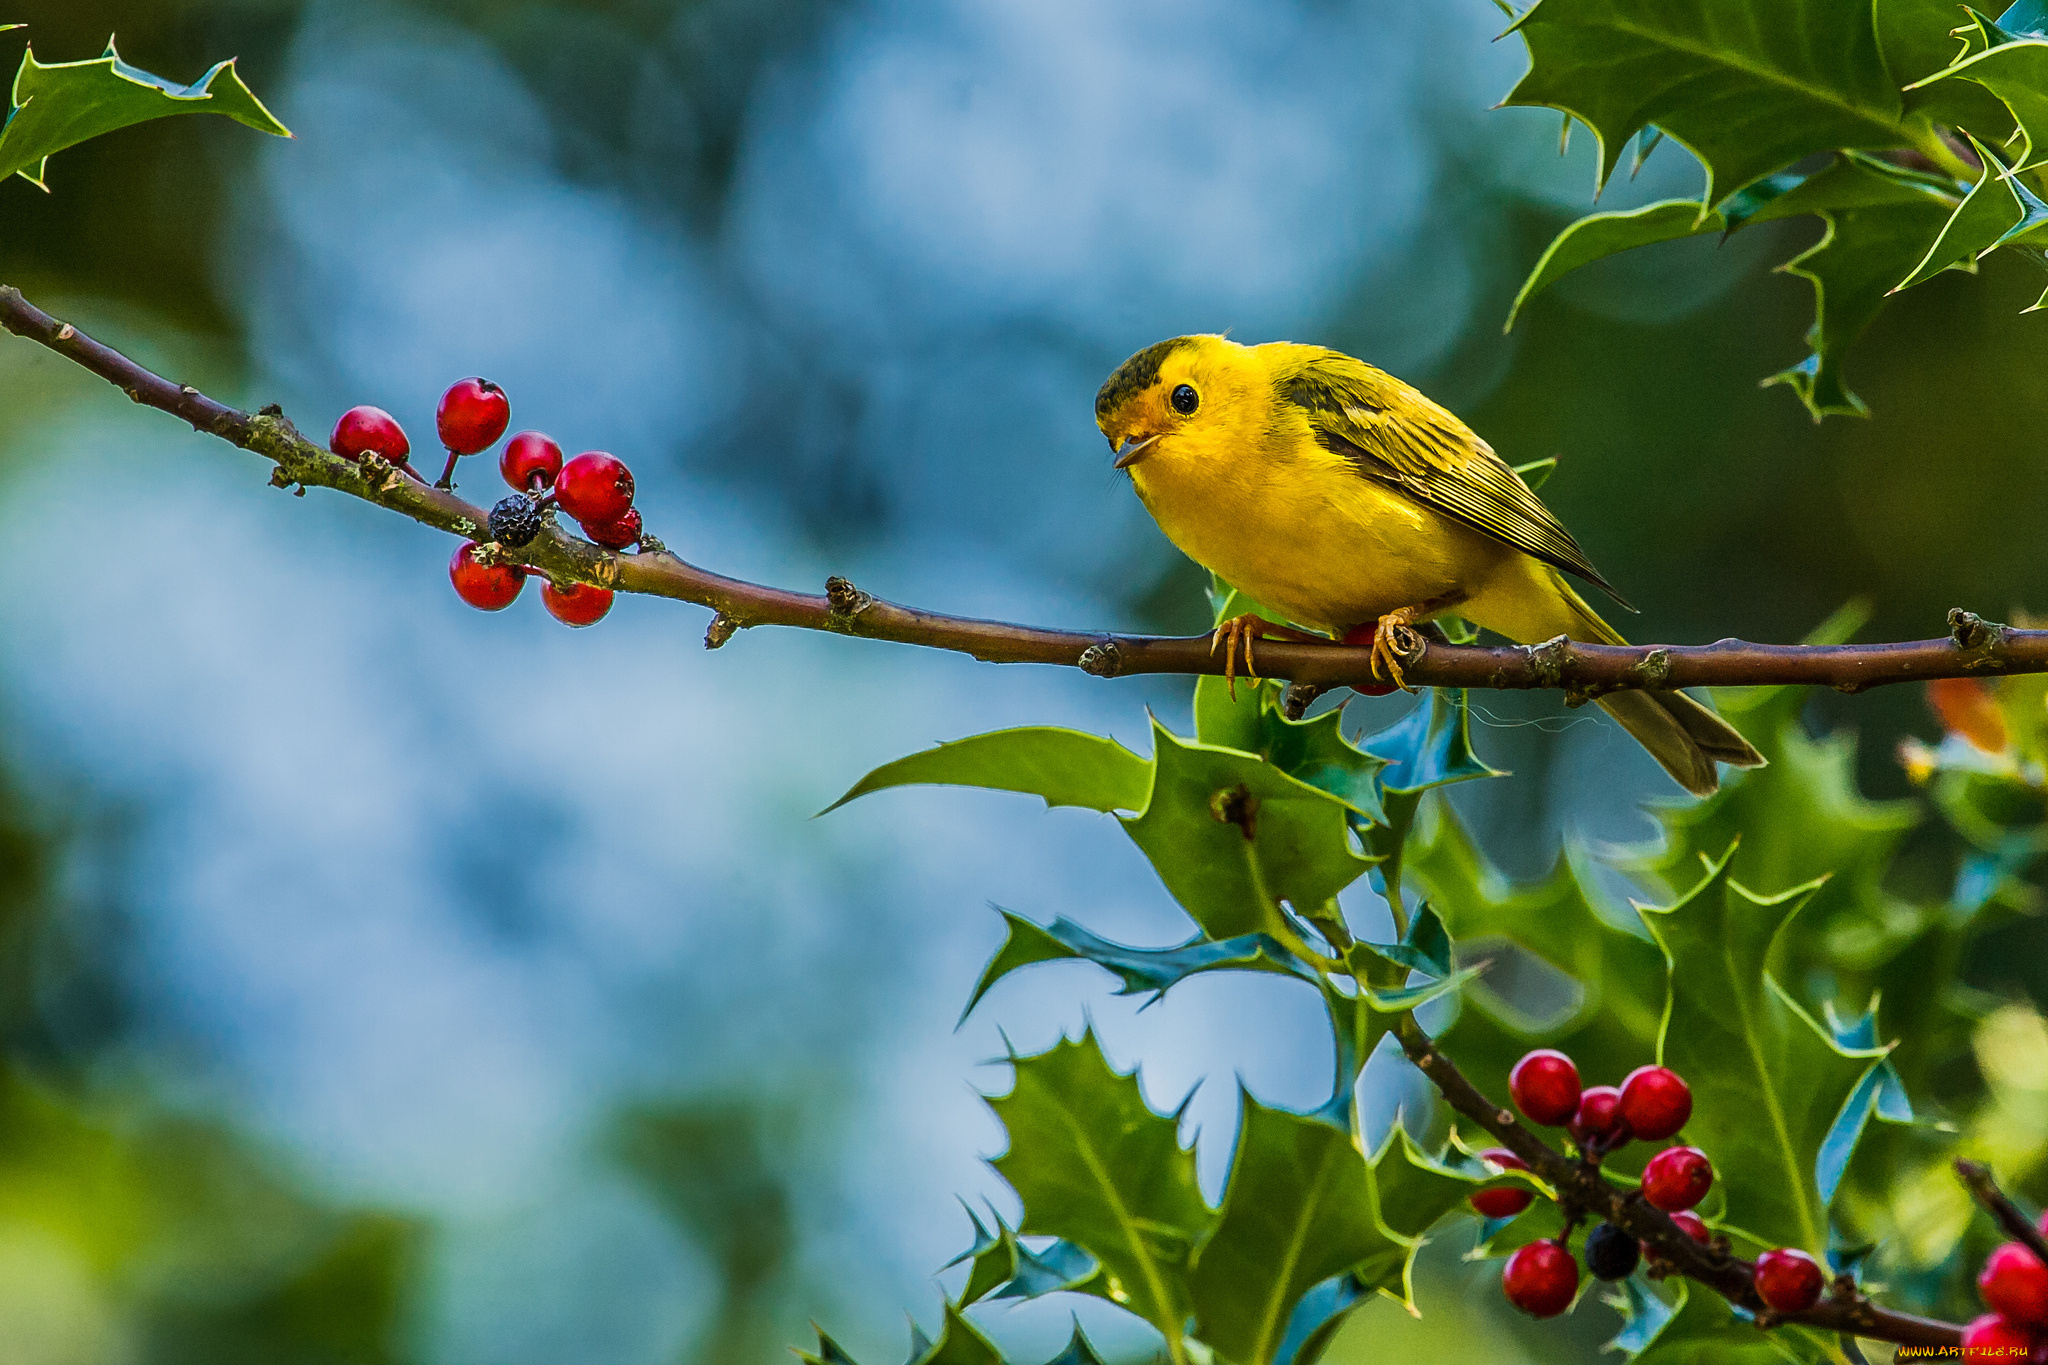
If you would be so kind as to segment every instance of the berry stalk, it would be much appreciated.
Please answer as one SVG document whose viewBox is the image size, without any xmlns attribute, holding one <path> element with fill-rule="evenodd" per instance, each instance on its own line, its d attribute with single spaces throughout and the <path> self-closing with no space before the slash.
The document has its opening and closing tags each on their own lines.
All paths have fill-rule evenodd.
<svg viewBox="0 0 2048 1365">
<path fill-rule="evenodd" d="M 1676 1272 L 1705 1285 L 1753 1313 L 1767 1314 L 1772 1322 L 1796 1322 L 1826 1331 L 1915 1346 L 1959 1346 L 1963 1336 L 1958 1325 L 1883 1308 L 1838 1286 L 1834 1294 L 1802 1312 L 1776 1312 L 1756 1292 L 1754 1264 L 1695 1240 L 1669 1216 L 1607 1181 L 1593 1164 L 1564 1156 L 1519 1122 L 1514 1113 L 1489 1099 L 1436 1046 L 1410 1013 L 1398 1016 L 1393 1030 L 1404 1052 L 1457 1111 L 1476 1122 L 1555 1189 L 1568 1218 L 1593 1216 L 1619 1227 L 1649 1247 Z"/>
</svg>

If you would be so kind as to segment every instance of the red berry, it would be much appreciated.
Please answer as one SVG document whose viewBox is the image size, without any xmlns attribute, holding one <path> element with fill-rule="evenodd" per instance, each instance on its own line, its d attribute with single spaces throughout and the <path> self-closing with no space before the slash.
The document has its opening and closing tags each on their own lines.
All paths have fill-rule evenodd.
<svg viewBox="0 0 2048 1365">
<path fill-rule="evenodd" d="M 1585 1089 L 1581 1094 L 1578 1109 L 1567 1125 L 1567 1131 L 1581 1149 L 1590 1149 L 1597 1143 L 1603 1150 L 1610 1150 L 1625 1143 L 1632 1134 L 1619 1113 L 1620 1091 L 1614 1086 L 1596 1086 Z"/>
<path fill-rule="evenodd" d="M 502 610 L 514 602 L 522 590 L 527 571 L 520 565 L 485 565 L 477 562 L 473 556 L 479 545 L 468 541 L 457 549 L 450 561 L 449 572 L 451 582 L 460 597 L 471 606 L 488 611 Z"/>
<path fill-rule="evenodd" d="M 1781 1313 L 1800 1313 L 1810 1308 L 1819 1300 L 1824 1284 L 1823 1270 L 1808 1253 L 1794 1249 L 1780 1248 L 1763 1252 L 1756 1261 L 1755 1284 L 1758 1293 L 1769 1307 Z"/>
<path fill-rule="evenodd" d="M 2000 1362 L 2004 1365 L 2019 1365 L 2032 1359 L 2030 1353 L 2036 1344 L 2032 1333 L 1996 1313 L 1979 1316 L 1965 1327 L 1962 1336 L 1963 1360 L 1974 1365 L 1989 1365 L 1993 1362 Z"/>
<path fill-rule="evenodd" d="M 1581 1100 L 1580 1079 L 1571 1058 L 1556 1050 L 1540 1049 L 1528 1053 L 1515 1065 L 1510 1077 L 1510 1094 L 1517 1108 L 1532 1121 L 1548 1127 L 1567 1123 L 1578 1111 Z"/>
<path fill-rule="evenodd" d="M 1519 1309 L 1538 1318 L 1554 1317 L 1570 1306 L 1578 1286 L 1579 1268 L 1570 1251 L 1558 1241 L 1532 1242 L 1516 1250 L 1507 1260 L 1502 1277 L 1505 1296 Z"/>
<path fill-rule="evenodd" d="M 514 436 L 506 445 L 500 457 L 500 472 L 510 486 L 521 492 L 531 491 L 537 486 L 543 489 L 552 486 L 563 465 L 564 456 L 560 446 L 544 434 L 536 431 L 526 431 Z"/>
<path fill-rule="evenodd" d="M 509 402 L 505 393 L 498 385 L 480 378 L 468 378 L 455 383 L 442 395 L 437 412 L 437 427 L 441 441 L 448 450 L 460 455 L 471 455 L 486 449 L 504 433 L 509 421 Z"/>
<path fill-rule="evenodd" d="M 1696 1241 L 1705 1244 L 1711 1240 L 1709 1229 L 1702 1219 L 1690 1211 L 1678 1210 L 1670 1213 L 1671 1221 Z"/>
<path fill-rule="evenodd" d="M 555 482 L 558 501 L 563 510 L 580 522 L 599 525 L 616 521 L 633 505 L 634 480 L 626 466 L 610 454 L 598 450 L 578 454 L 564 465 Z"/>
<path fill-rule="evenodd" d="M 1508 1185 L 1479 1190 L 1470 1197 L 1471 1205 L 1485 1217 L 1497 1219 L 1514 1217 L 1527 1208 L 1533 1200 L 1535 1193 L 1526 1186 Z M 1506 1170 L 1528 1170 L 1527 1164 L 1518 1156 L 1506 1148 L 1492 1148 L 1479 1153 L 1482 1159 Z"/>
<path fill-rule="evenodd" d="M 558 588 L 551 582 L 543 582 L 542 597 L 547 610 L 559 621 L 572 627 L 586 627 L 602 619 L 610 611 L 614 598 L 614 591 L 586 584 L 572 584 L 566 588 Z"/>
<path fill-rule="evenodd" d="M 639 541 L 643 530 L 642 516 L 637 508 L 629 507 L 623 515 L 614 521 L 603 523 L 583 523 L 583 531 L 595 543 L 617 550 L 623 550 Z"/>
<path fill-rule="evenodd" d="M 1678 1133 L 1691 1116 L 1693 1102 L 1689 1086 L 1674 1072 L 1661 1066 L 1645 1066 L 1630 1072 L 1620 1087 L 1620 1112 L 1635 1139 L 1647 1141 L 1661 1141 Z"/>
<path fill-rule="evenodd" d="M 1713 1183 L 1713 1166 L 1704 1152 L 1695 1147 L 1678 1147 L 1660 1151 L 1650 1159 L 1643 1172 L 1641 1186 L 1645 1199 L 1654 1207 L 1667 1212 L 1691 1209 L 1705 1197 Z"/>
<path fill-rule="evenodd" d="M 2048 1268 L 2026 1247 L 2018 1243 L 2006 1243 L 1995 1249 L 1987 1259 L 1977 1281 L 1981 1296 L 1986 1304 L 2012 1322 L 2035 1327 L 2048 1326 Z"/>
<path fill-rule="evenodd" d="M 410 453 L 409 441 L 402 428 L 388 412 L 374 406 L 362 405 L 350 409 L 339 418 L 330 437 L 330 452 L 357 461 L 366 453 L 375 454 L 394 464 L 404 464 Z"/>
</svg>

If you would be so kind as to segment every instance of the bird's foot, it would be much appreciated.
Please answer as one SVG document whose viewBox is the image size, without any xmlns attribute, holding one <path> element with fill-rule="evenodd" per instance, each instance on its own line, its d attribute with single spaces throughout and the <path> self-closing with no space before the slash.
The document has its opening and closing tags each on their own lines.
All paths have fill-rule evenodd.
<svg viewBox="0 0 2048 1365">
<path fill-rule="evenodd" d="M 1237 656 L 1240 644 L 1243 650 L 1246 676 L 1250 681 L 1258 682 L 1253 651 L 1254 640 L 1265 636 L 1287 640 L 1324 642 L 1324 637 L 1274 623 L 1254 614 L 1247 613 L 1220 622 L 1212 633 L 1211 654 L 1226 643 L 1225 675 L 1231 698 L 1235 700 L 1235 687 Z"/>
<path fill-rule="evenodd" d="M 1425 609 L 1418 607 L 1405 607 L 1380 617 L 1373 629 L 1371 644 L 1371 660 L 1374 677 L 1382 676 L 1382 664 L 1389 679 L 1403 691 L 1416 691 L 1405 682 L 1402 659 L 1414 655 L 1418 642 L 1412 628 Z"/>
</svg>

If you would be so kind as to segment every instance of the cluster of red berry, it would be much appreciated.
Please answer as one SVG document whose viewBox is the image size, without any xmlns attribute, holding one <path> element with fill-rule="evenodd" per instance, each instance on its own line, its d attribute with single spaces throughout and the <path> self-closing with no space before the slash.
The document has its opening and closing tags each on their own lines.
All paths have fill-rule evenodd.
<svg viewBox="0 0 2048 1365">
<path fill-rule="evenodd" d="M 518 549 L 532 542 L 543 530 L 545 509 L 556 505 L 576 519 L 592 542 L 617 550 L 631 548 L 643 539 L 643 519 L 634 504 L 634 479 L 625 465 L 607 452 L 589 451 L 565 461 L 561 446 L 540 432 L 528 431 L 511 437 L 500 456 L 500 471 L 515 492 L 492 507 L 488 524 L 492 541 Z M 497 442 L 509 425 L 509 402 L 503 388 L 482 378 L 466 378 L 447 389 L 437 409 L 437 432 L 449 456 L 436 488 L 453 488 L 452 476 L 459 458 L 481 453 Z M 330 437 L 330 451 L 353 461 L 375 455 L 406 475 L 425 482 L 409 463 L 410 443 L 402 428 L 387 411 L 360 405 L 343 414 Z M 529 571 L 525 567 L 479 560 L 479 542 L 469 541 L 457 548 L 448 567 L 452 585 L 465 602 L 481 610 L 503 610 L 519 597 Z M 544 580 L 541 597 L 550 615 L 570 626 L 588 626 L 605 617 L 615 597 L 610 589 L 575 582 L 564 587 Z"/>
<path fill-rule="evenodd" d="M 2001 1245 L 1987 1259 L 1977 1281 L 1982 1300 L 1994 1311 L 1972 1320 L 1963 1333 L 1964 1360 L 2003 1360 L 2015 1365 L 2043 1365 L 2048 1362 L 2048 1269 L 2030 1248 L 2015 1242 Z M 2038 1227 L 2048 1236 L 2048 1214 L 2042 1216 Z"/>
<path fill-rule="evenodd" d="M 1597 1160 L 1633 1140 L 1662 1141 L 1675 1136 L 1691 1117 L 1693 1103 L 1689 1085 L 1668 1067 L 1642 1066 L 1617 1086 L 1582 1087 L 1575 1063 L 1561 1052 L 1543 1048 L 1524 1055 L 1510 1074 L 1510 1094 L 1518 1109 L 1537 1125 L 1564 1127 L 1583 1159 Z M 1535 1317 L 1551 1317 L 1567 1309 L 1577 1295 L 1580 1269 L 1564 1238 L 1535 1241 L 1516 1250 L 1503 1268 L 1503 1288 L 1510 1301 Z M 1701 1244 L 1711 1240 L 1707 1225 L 1692 1210 L 1710 1191 L 1715 1174 L 1706 1154 L 1694 1146 L 1674 1146 L 1655 1153 L 1643 1169 L 1641 1197 Z M 1801 1312 L 1818 1302 L 1826 1278 L 1814 1258 L 1794 1248 L 1766 1251 L 1756 1262 L 1757 1293 L 1769 1307 L 1781 1312 Z M 1587 1234 L 1584 1245 L 1585 1268 L 1599 1280 L 1625 1279 L 1654 1248 L 1614 1225 L 1604 1223 Z M 1534 1192 L 1509 1185 L 1479 1191 L 1471 1201 L 1488 1218 L 1512 1217 L 1528 1207 Z M 1527 1169 L 1524 1161 L 1504 1149 L 1489 1149 L 1481 1157 L 1504 1169 Z"/>
</svg>

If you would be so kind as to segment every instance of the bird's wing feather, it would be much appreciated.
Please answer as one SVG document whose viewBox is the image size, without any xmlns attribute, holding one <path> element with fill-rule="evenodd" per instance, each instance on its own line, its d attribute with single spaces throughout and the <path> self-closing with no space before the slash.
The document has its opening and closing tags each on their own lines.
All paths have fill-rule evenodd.
<svg viewBox="0 0 2048 1365">
<path fill-rule="evenodd" d="M 1517 474 L 1455 416 L 1403 382 L 1340 353 L 1324 351 L 1281 381 L 1281 397 L 1304 409 L 1321 445 L 1349 460 L 1361 475 L 1391 486 L 1518 549 L 1580 577 L 1622 600 L 1593 567 L 1576 541 Z"/>
</svg>

